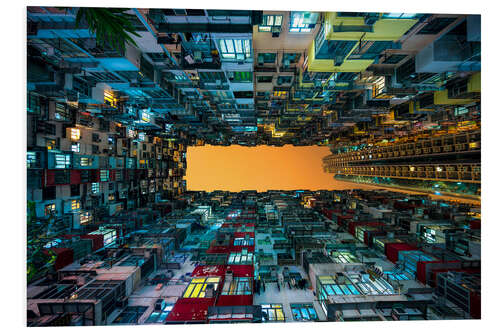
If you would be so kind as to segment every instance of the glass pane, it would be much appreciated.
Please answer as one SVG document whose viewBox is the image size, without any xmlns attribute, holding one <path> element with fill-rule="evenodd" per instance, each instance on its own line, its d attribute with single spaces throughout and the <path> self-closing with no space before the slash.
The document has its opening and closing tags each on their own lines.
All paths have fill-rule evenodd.
<svg viewBox="0 0 500 333">
<path fill-rule="evenodd" d="M 281 26 L 282 22 L 282 17 L 283 16 L 280 15 L 276 16 L 275 21 L 275 26 Z"/>
<path fill-rule="evenodd" d="M 226 40 L 227 52 L 230 53 L 234 53 L 234 49 L 233 40 Z"/>
<path fill-rule="evenodd" d="M 292 313 L 294 317 L 294 319 L 299 320 L 301 319 L 301 317 L 299 309 L 295 308 L 292 308 Z"/>
<path fill-rule="evenodd" d="M 274 17 L 272 15 L 268 15 L 270 16 L 267 16 L 267 24 L 268 26 L 272 26 L 274 22 Z"/>
<path fill-rule="evenodd" d="M 225 41 L 224 40 L 220 40 L 219 43 L 220 43 L 221 53 L 225 53 L 227 52 L 225 44 Z"/>
<path fill-rule="evenodd" d="M 282 309 L 276 309 L 277 320 L 283 321 L 284 320 L 284 316 L 283 311 Z"/>
<path fill-rule="evenodd" d="M 309 320 L 310 319 L 309 314 L 306 308 L 301 308 L 302 317 L 307 320 Z"/>
<path fill-rule="evenodd" d="M 239 40 L 235 40 L 236 48 L 236 53 L 242 53 L 242 41 L 238 39 Z"/>
</svg>

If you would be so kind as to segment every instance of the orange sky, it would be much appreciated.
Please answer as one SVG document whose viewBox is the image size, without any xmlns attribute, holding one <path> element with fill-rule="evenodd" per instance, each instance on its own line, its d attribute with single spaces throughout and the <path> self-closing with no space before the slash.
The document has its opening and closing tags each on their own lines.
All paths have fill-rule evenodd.
<svg viewBox="0 0 500 333">
<path fill-rule="evenodd" d="M 269 189 L 280 189 L 284 190 L 305 189 L 315 190 L 320 189 L 336 189 L 349 188 L 353 185 L 335 181 L 332 175 L 324 173 L 322 167 L 322 158 L 330 154 L 328 147 L 311 146 L 299 147 L 288 145 L 281 147 L 266 146 L 246 147 L 236 145 L 230 146 L 214 146 L 206 145 L 198 147 L 188 147 L 187 154 L 187 172 L 186 177 L 188 190 L 203 190 L 207 191 L 220 190 L 238 191 L 245 190 L 265 191 Z"/>
<path fill-rule="evenodd" d="M 372 190 L 382 187 L 371 185 L 338 181 L 334 179 L 332 174 L 324 173 L 322 167 L 322 158 L 330 154 L 328 147 L 311 146 L 299 147 L 288 145 L 281 147 L 266 146 L 246 147 L 236 145 L 227 147 L 206 145 L 201 147 L 187 146 L 187 170 L 186 175 L 187 189 L 193 191 L 202 191 L 225 190 L 236 192 L 243 190 L 255 190 L 262 192 L 271 189 L 291 190 L 302 189 L 316 190 L 320 189 L 331 190 L 359 189 Z M 435 198 L 473 203 L 479 203 L 475 200 L 461 199 L 454 197 L 430 195 Z M 418 192 L 402 190 L 394 188 L 393 191 L 413 194 Z"/>
</svg>

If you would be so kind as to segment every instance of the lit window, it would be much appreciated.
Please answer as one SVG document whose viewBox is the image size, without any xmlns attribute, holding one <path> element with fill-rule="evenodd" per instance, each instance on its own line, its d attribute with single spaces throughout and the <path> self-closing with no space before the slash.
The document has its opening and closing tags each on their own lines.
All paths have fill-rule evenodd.
<svg viewBox="0 0 500 333">
<path fill-rule="evenodd" d="M 45 216 L 48 216 L 56 212 L 55 204 L 48 204 L 46 205 L 45 206 L 45 212 L 44 210 Z"/>
<path fill-rule="evenodd" d="M 264 322 L 273 321 L 285 321 L 283 309 L 282 304 L 263 304 L 261 305 L 263 314 L 263 318 L 262 318 Z"/>
<path fill-rule="evenodd" d="M 67 108 L 65 104 L 61 103 L 56 103 L 55 106 L 55 111 L 54 116 L 56 120 L 58 120 L 65 121 L 70 119 L 69 109 Z"/>
<path fill-rule="evenodd" d="M 418 15 L 414 13 L 387 13 L 383 15 L 383 18 L 400 19 L 411 19 L 416 17 Z"/>
<path fill-rule="evenodd" d="M 74 152 L 80 152 L 80 144 L 79 142 L 77 143 L 73 143 L 71 146 L 71 150 Z"/>
<path fill-rule="evenodd" d="M 46 139 L 46 148 L 49 150 L 53 150 L 57 149 L 56 142 L 56 140 L 52 139 Z"/>
<path fill-rule="evenodd" d="M 99 193 L 100 188 L 99 183 L 92 183 L 91 190 L 93 194 L 95 194 Z"/>
<path fill-rule="evenodd" d="M 234 241 L 234 246 L 253 246 L 254 244 L 254 238 L 244 239 L 246 238 L 235 238 Z"/>
<path fill-rule="evenodd" d="M 318 319 L 316 312 L 313 306 L 313 304 L 290 304 L 291 309 L 294 320 L 299 321 L 313 321 Z"/>
<path fill-rule="evenodd" d="M 100 181 L 105 182 L 109 180 L 109 170 L 100 170 Z"/>
<path fill-rule="evenodd" d="M 249 252 L 250 253 L 231 253 L 228 260 L 228 264 L 250 265 L 253 264 L 253 253 Z"/>
<path fill-rule="evenodd" d="M 183 294 L 183 298 L 203 298 L 206 296 L 206 292 L 207 286 L 212 286 L 214 291 L 216 291 L 221 277 L 196 277 L 193 278 Z"/>
<path fill-rule="evenodd" d="M 27 152 L 27 168 L 31 168 L 36 167 L 37 163 L 37 156 L 36 152 Z"/>
<path fill-rule="evenodd" d="M 72 200 L 71 203 L 71 208 L 72 210 L 76 210 L 80 209 L 80 201 L 78 200 Z"/>
<path fill-rule="evenodd" d="M 226 59 L 244 60 L 250 58 L 251 56 L 250 44 L 250 40 L 246 39 L 219 39 L 219 45 L 222 57 Z"/>
<path fill-rule="evenodd" d="M 76 128 L 71 128 L 70 134 L 71 140 L 75 140 L 75 141 L 80 139 L 81 138 L 81 134 L 80 129 Z"/>
<path fill-rule="evenodd" d="M 84 212 L 80 214 L 80 224 L 86 224 L 92 221 L 92 214 L 91 216 L 90 212 Z"/>
<path fill-rule="evenodd" d="M 114 96 L 113 92 L 111 91 L 104 91 L 104 99 L 105 103 L 114 108 L 117 106 L 117 100 Z"/>
<path fill-rule="evenodd" d="M 230 284 L 222 291 L 222 295 L 251 295 L 252 293 L 252 282 L 251 278 L 245 277 L 234 277 Z"/>
<path fill-rule="evenodd" d="M 263 15 L 262 23 L 259 26 L 259 32 L 269 32 L 271 31 L 273 27 L 281 27 L 283 16 L 281 15 Z"/>
<path fill-rule="evenodd" d="M 90 164 L 90 159 L 87 157 L 80 157 L 80 166 L 89 166 Z"/>
<path fill-rule="evenodd" d="M 56 154 L 55 157 L 55 168 L 58 169 L 62 169 L 69 168 L 70 164 L 70 155 L 60 154 Z"/>
<path fill-rule="evenodd" d="M 142 111 L 141 120 L 144 122 L 150 122 L 150 114 L 145 110 Z"/>
<path fill-rule="evenodd" d="M 292 12 L 290 15 L 290 25 L 289 32 L 300 32 L 304 33 L 307 32 L 311 32 L 314 28 L 316 24 L 318 16 L 318 13 L 304 12 Z"/>
</svg>

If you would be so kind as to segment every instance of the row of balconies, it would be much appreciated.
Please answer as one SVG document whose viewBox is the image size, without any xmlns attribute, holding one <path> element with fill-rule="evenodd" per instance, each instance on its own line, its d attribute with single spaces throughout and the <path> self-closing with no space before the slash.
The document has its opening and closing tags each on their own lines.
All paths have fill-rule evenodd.
<svg viewBox="0 0 500 333">
<path fill-rule="evenodd" d="M 476 152 L 480 151 L 481 141 L 480 131 L 473 131 L 464 133 L 449 135 L 433 138 L 422 139 L 416 142 L 399 143 L 387 146 L 375 147 L 368 147 L 358 151 L 348 152 L 332 155 L 326 160 L 333 161 L 338 164 L 342 164 L 350 162 L 355 162 L 374 161 L 383 159 L 438 154 L 460 153 L 467 152 Z"/>
<path fill-rule="evenodd" d="M 380 166 L 376 165 L 364 166 L 351 166 L 347 167 L 325 166 L 325 170 L 331 173 L 349 175 L 379 177 L 386 177 L 412 179 L 427 180 L 435 180 L 480 183 L 481 179 L 481 167 L 479 163 L 477 164 L 447 164 L 425 165 L 388 165 Z"/>
</svg>

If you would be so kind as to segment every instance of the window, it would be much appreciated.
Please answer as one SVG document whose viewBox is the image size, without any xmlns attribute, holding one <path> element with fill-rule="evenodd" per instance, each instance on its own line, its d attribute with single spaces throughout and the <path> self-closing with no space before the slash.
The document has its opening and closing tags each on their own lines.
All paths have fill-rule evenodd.
<svg viewBox="0 0 500 333">
<path fill-rule="evenodd" d="M 111 107 L 116 108 L 117 106 L 117 100 L 115 96 L 114 97 L 114 92 L 112 91 L 105 90 L 104 93 L 104 102 Z"/>
<path fill-rule="evenodd" d="M 78 140 L 81 138 L 81 133 L 80 129 L 76 128 L 71 128 L 70 131 L 70 136 L 71 140 L 77 141 Z"/>
<path fill-rule="evenodd" d="M 298 63 L 299 60 L 301 55 L 299 54 L 301 53 L 284 53 L 283 56 L 283 62 L 285 63 L 287 62 L 291 64 L 292 63 Z"/>
<path fill-rule="evenodd" d="M 90 164 L 90 159 L 87 157 L 80 157 L 80 166 L 90 166 L 91 162 Z"/>
<path fill-rule="evenodd" d="M 99 193 L 100 188 L 99 183 L 92 183 L 91 190 L 93 194 L 95 194 Z"/>
<path fill-rule="evenodd" d="M 76 153 L 80 152 L 80 143 L 78 142 L 79 143 L 73 143 L 71 146 L 71 150 L 74 152 L 78 152 Z"/>
<path fill-rule="evenodd" d="M 418 15 L 414 13 L 385 13 L 383 16 L 383 18 L 397 19 L 411 19 L 416 17 Z"/>
<path fill-rule="evenodd" d="M 150 316 L 146 321 L 146 323 L 164 323 L 169 314 L 173 308 L 175 306 L 172 304 L 168 304 L 160 311 L 153 311 Z"/>
<path fill-rule="evenodd" d="M 277 85 L 290 84 L 292 81 L 293 76 L 279 76 L 277 80 Z"/>
<path fill-rule="evenodd" d="M 80 208 L 80 201 L 78 200 L 72 200 L 71 203 L 71 209 L 74 210 L 79 210 Z"/>
<path fill-rule="evenodd" d="M 79 196 L 80 194 L 80 184 L 72 184 L 74 185 L 70 185 L 70 195 L 73 196 Z"/>
<path fill-rule="evenodd" d="M 281 28 L 283 16 L 281 15 L 263 15 L 262 23 L 259 26 L 259 32 L 271 32 L 271 31 L 273 27 L 277 27 Z"/>
<path fill-rule="evenodd" d="M 92 142 L 99 142 L 100 140 L 99 134 L 97 133 L 93 133 L 92 136 Z"/>
<path fill-rule="evenodd" d="M 235 98 L 253 98 L 253 91 L 234 91 L 233 93 Z"/>
<path fill-rule="evenodd" d="M 258 62 L 261 63 L 275 63 L 276 59 L 276 53 L 259 53 L 258 56 Z"/>
<path fill-rule="evenodd" d="M 45 205 L 45 211 L 44 209 L 45 216 L 50 216 L 51 214 L 55 214 L 56 212 L 55 204 L 49 204 Z"/>
<path fill-rule="evenodd" d="M 54 173 L 54 183 L 57 185 L 69 184 L 70 182 L 70 171 L 68 170 L 56 170 Z"/>
<path fill-rule="evenodd" d="M 226 59 L 245 60 L 251 57 L 250 40 L 248 39 L 219 39 L 219 45 L 222 57 Z"/>
<path fill-rule="evenodd" d="M 109 181 L 109 170 L 100 170 L 100 181 L 103 182 Z"/>
<path fill-rule="evenodd" d="M 234 246 L 253 246 L 254 244 L 254 238 L 244 239 L 246 238 L 235 238 L 234 241 Z"/>
<path fill-rule="evenodd" d="M 263 322 L 280 321 L 285 321 L 285 319 L 282 304 L 263 304 L 261 305 L 262 309 L 262 318 Z"/>
<path fill-rule="evenodd" d="M 196 277 L 193 278 L 183 294 L 183 298 L 204 298 L 206 295 L 206 290 L 209 285 L 216 292 L 218 285 L 220 281 L 220 277 Z"/>
<path fill-rule="evenodd" d="M 69 110 L 64 103 L 56 103 L 55 106 L 55 111 L 54 116 L 56 120 L 58 120 L 65 121 L 70 119 L 70 115 Z"/>
<path fill-rule="evenodd" d="M 313 306 L 313 304 L 290 304 L 291 309 L 294 320 L 299 321 L 310 321 L 317 320 L 318 318 L 315 310 Z"/>
<path fill-rule="evenodd" d="M 260 83 L 271 83 L 273 78 L 273 76 L 257 76 L 257 82 Z"/>
<path fill-rule="evenodd" d="M 80 224 L 82 225 L 90 223 L 92 220 L 92 216 L 90 212 L 82 212 L 80 215 Z"/>
<path fill-rule="evenodd" d="M 247 277 L 234 277 L 230 284 L 229 285 L 227 290 L 222 290 L 222 295 L 251 295 L 252 293 L 252 282 L 251 278 Z"/>
<path fill-rule="evenodd" d="M 92 154 L 98 154 L 100 153 L 99 148 L 99 146 L 97 145 L 92 145 Z"/>
<path fill-rule="evenodd" d="M 57 149 L 57 144 L 55 139 L 46 139 L 46 148 L 49 150 L 53 150 Z"/>
<path fill-rule="evenodd" d="M 304 12 L 290 12 L 290 25 L 289 32 L 299 32 L 303 33 L 310 32 L 314 29 L 318 18 L 318 13 Z"/>
<path fill-rule="evenodd" d="M 273 97 L 286 97 L 287 95 L 287 91 L 279 91 L 277 90 L 273 92 Z"/>
<path fill-rule="evenodd" d="M 40 97 L 32 93 L 29 93 L 28 96 L 27 107 L 27 111 L 32 113 L 39 114 L 41 113 L 41 102 Z"/>
<path fill-rule="evenodd" d="M 232 74 L 228 76 L 230 81 L 235 83 L 252 82 L 253 78 L 252 72 L 232 72 Z"/>
<path fill-rule="evenodd" d="M 58 169 L 64 169 L 69 168 L 71 160 L 71 156 L 70 155 L 62 154 L 56 154 L 55 157 L 55 168 Z"/>
<path fill-rule="evenodd" d="M 38 166 L 37 152 L 27 152 L 27 168 L 34 168 Z"/>
<path fill-rule="evenodd" d="M 231 253 L 228 260 L 228 264 L 234 264 L 249 265 L 253 264 L 253 253 L 249 252 L 250 253 Z"/>
</svg>

